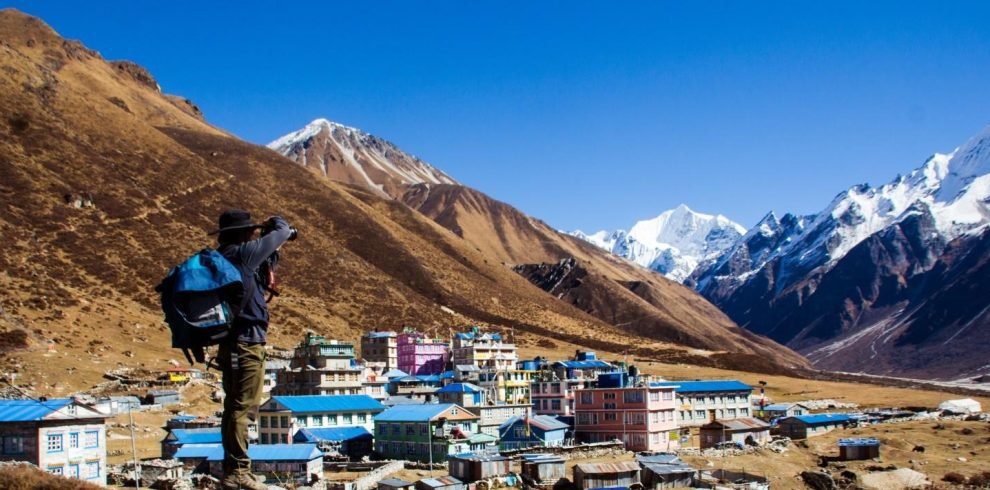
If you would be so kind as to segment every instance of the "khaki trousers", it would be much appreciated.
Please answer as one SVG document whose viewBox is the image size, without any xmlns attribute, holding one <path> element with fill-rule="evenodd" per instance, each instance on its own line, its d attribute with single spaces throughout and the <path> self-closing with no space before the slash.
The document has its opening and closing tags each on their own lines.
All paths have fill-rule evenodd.
<svg viewBox="0 0 990 490">
<path fill-rule="evenodd" d="M 225 474 L 251 474 L 251 461 L 248 455 L 248 435 L 249 415 L 259 404 L 263 388 L 265 353 L 264 344 L 253 344 L 238 342 L 220 343 L 218 361 L 222 371 L 222 386 L 225 393 L 223 415 L 221 421 L 222 444 L 225 454 L 223 466 Z"/>
</svg>

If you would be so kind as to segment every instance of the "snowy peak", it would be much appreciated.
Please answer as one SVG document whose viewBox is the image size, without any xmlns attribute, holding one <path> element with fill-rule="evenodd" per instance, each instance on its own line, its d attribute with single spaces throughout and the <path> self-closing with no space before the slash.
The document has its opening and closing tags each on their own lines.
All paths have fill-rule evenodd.
<svg viewBox="0 0 990 490">
<path fill-rule="evenodd" d="M 407 187 L 417 184 L 458 184 L 455 180 L 445 173 L 412 155 L 405 153 L 394 144 L 358 129 L 319 117 L 302 128 L 272 141 L 268 147 L 304 166 L 314 167 L 324 175 L 334 180 L 367 188 L 378 194 L 393 198 L 401 197 Z"/>
<path fill-rule="evenodd" d="M 731 246 L 746 232 L 745 228 L 721 215 L 711 215 L 695 212 L 682 203 L 675 208 L 664 212 L 654 218 L 637 222 L 628 231 L 618 230 L 612 232 L 600 231 L 590 235 L 577 231 L 570 233 L 608 251 L 663 274 L 670 279 L 681 282 L 688 278 L 700 263 L 714 259 Z"/>
</svg>

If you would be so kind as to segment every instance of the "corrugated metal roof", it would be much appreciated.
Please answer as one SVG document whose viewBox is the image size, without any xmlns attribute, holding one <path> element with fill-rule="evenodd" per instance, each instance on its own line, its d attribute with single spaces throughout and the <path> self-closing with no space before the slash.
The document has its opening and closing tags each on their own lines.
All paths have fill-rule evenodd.
<svg viewBox="0 0 990 490">
<path fill-rule="evenodd" d="M 495 442 L 499 439 L 497 437 L 482 433 L 477 433 L 475 434 L 471 434 L 467 439 L 469 444 L 478 444 Z"/>
<path fill-rule="evenodd" d="M 479 387 L 470 383 L 453 383 L 438 390 L 437 393 L 479 393 L 483 390 Z"/>
<path fill-rule="evenodd" d="M 322 452 L 313 444 L 304 443 L 302 444 L 262 444 L 250 445 L 248 449 L 248 455 L 252 461 L 308 461 L 322 456 Z M 224 457 L 223 447 L 218 447 L 218 450 L 211 452 L 207 459 L 210 461 L 222 461 Z"/>
<path fill-rule="evenodd" d="M 392 369 L 383 374 L 383 377 L 391 379 L 392 378 L 399 378 L 409 376 L 407 373 L 398 369 Z"/>
<path fill-rule="evenodd" d="M 180 429 L 174 429 L 170 432 L 175 438 L 174 442 L 177 444 L 205 444 L 222 443 L 221 431 L 219 427 L 214 428 Z"/>
<path fill-rule="evenodd" d="M 385 410 L 384 405 L 367 395 L 305 395 L 301 396 L 277 396 L 271 397 L 294 413 L 361 411 L 380 411 Z"/>
<path fill-rule="evenodd" d="M 413 398 L 408 396 L 401 396 L 393 395 L 385 399 L 382 403 L 387 407 L 398 405 L 421 405 L 426 402 L 422 399 Z"/>
<path fill-rule="evenodd" d="M 423 479 L 418 482 L 434 488 L 462 484 L 462 482 L 456 478 L 449 476 L 442 476 L 431 478 Z"/>
<path fill-rule="evenodd" d="M 374 417 L 375 422 L 424 422 L 432 419 L 443 413 L 448 409 L 457 405 L 448 403 L 446 404 L 403 405 L 397 405 L 390 408 L 379 414 Z M 471 415 L 467 410 L 461 409 L 466 414 Z"/>
<path fill-rule="evenodd" d="M 656 474 L 663 475 L 670 474 L 693 473 L 697 471 L 696 469 L 682 462 L 671 464 L 643 463 L 643 467 Z"/>
<path fill-rule="evenodd" d="M 732 392 L 744 391 L 751 392 L 753 388 L 750 386 L 737 380 L 704 380 L 702 381 L 679 381 L 675 382 L 671 381 L 654 383 L 650 384 L 653 386 L 677 386 L 676 391 L 680 393 L 699 392 L 721 392 L 734 391 Z"/>
<path fill-rule="evenodd" d="M 617 462 L 613 463 L 597 463 L 577 464 L 574 468 L 580 468 L 582 472 L 586 474 L 593 473 L 603 474 L 612 473 L 617 473 L 635 471 L 639 471 L 641 467 L 637 464 L 632 462 Z"/>
<path fill-rule="evenodd" d="M 535 415 L 529 417 L 528 424 L 532 426 L 537 427 L 545 431 L 568 429 L 570 426 L 553 416 L 547 415 Z M 500 431 L 518 423 L 526 424 L 527 420 L 522 416 L 514 416 L 499 425 Z"/>
<path fill-rule="evenodd" d="M 673 464 L 681 462 L 681 461 L 677 455 L 672 453 L 660 453 L 658 454 L 649 454 L 637 455 L 636 459 L 639 463 L 644 464 L 648 463 L 653 464 Z"/>
<path fill-rule="evenodd" d="M 571 369 L 609 369 L 615 367 L 611 364 L 601 360 L 586 360 L 582 361 L 572 360 L 567 360 L 563 361 L 556 361 L 552 366 L 562 366 Z"/>
<path fill-rule="evenodd" d="M 384 338 L 397 337 L 397 333 L 392 331 L 383 331 L 379 332 L 369 332 L 365 337 L 372 338 Z"/>
<path fill-rule="evenodd" d="M 498 454 L 469 452 L 465 452 L 448 456 L 447 458 L 476 461 L 504 461 L 512 459 Z"/>
<path fill-rule="evenodd" d="M 195 459 L 202 458 L 208 458 L 214 453 L 219 451 L 222 458 L 223 450 L 221 444 L 186 444 L 179 448 L 173 457 L 176 459 L 182 459 L 191 458 Z"/>
<path fill-rule="evenodd" d="M 362 438 L 369 438 L 373 435 L 364 427 L 336 427 L 332 428 L 308 428 L 300 429 L 293 437 L 293 441 L 302 442 L 341 441 L 347 441 Z"/>
<path fill-rule="evenodd" d="M 71 399 L 65 398 L 63 399 L 51 399 L 44 402 L 32 399 L 24 399 L 0 400 L 0 422 L 38 421 L 72 403 Z"/>
<path fill-rule="evenodd" d="M 792 407 L 799 406 L 807 410 L 808 408 L 803 405 L 796 403 L 776 403 L 778 404 L 765 405 L 762 410 L 769 411 L 784 411 L 788 410 Z"/>
<path fill-rule="evenodd" d="M 770 426 L 769 424 L 761 420 L 753 418 L 739 418 L 735 419 L 724 419 L 716 420 L 708 424 L 703 425 L 702 428 L 715 427 L 721 426 L 728 430 L 767 430 Z"/>
<path fill-rule="evenodd" d="M 396 478 L 391 478 L 379 481 L 379 484 L 382 484 L 393 487 L 403 487 L 413 485 L 414 483 L 403 480 Z"/>
<path fill-rule="evenodd" d="M 814 414 L 812 415 L 805 415 L 790 417 L 782 420 L 792 419 L 796 419 L 808 425 L 820 425 L 832 423 L 841 423 L 850 421 L 852 419 L 846 414 Z"/>
<path fill-rule="evenodd" d="M 838 446 L 842 447 L 845 446 L 880 446 L 880 441 L 876 438 L 843 438 L 838 440 Z"/>
<path fill-rule="evenodd" d="M 519 456 L 523 459 L 529 462 L 540 463 L 563 463 L 564 459 L 558 455 L 552 454 L 541 453 L 537 454 L 520 454 Z"/>
</svg>

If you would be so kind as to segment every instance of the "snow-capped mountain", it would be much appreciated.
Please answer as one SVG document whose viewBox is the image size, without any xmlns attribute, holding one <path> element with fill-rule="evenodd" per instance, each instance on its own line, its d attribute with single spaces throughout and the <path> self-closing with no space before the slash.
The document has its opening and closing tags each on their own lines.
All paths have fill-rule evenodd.
<svg viewBox="0 0 990 490">
<path fill-rule="evenodd" d="M 936 346 L 935 340 L 966 342 L 958 337 L 942 339 L 939 332 L 953 328 L 956 324 L 942 321 L 921 325 L 914 312 L 926 310 L 929 319 L 940 318 L 923 294 L 919 281 L 961 280 L 957 277 L 928 273 L 937 267 L 952 269 L 954 257 L 971 255 L 968 250 L 984 243 L 978 240 L 990 223 L 990 127 L 986 128 L 952 153 L 933 155 L 915 170 L 879 187 L 858 184 L 838 194 L 822 212 L 806 216 L 769 214 L 717 259 L 697 269 L 687 281 L 741 325 L 807 354 L 819 366 L 832 369 L 859 369 L 871 372 L 901 372 L 917 368 L 915 374 L 924 375 L 926 366 L 908 365 L 911 359 L 944 359 L 949 345 Z M 986 309 L 979 309 L 965 319 L 949 312 L 941 317 L 983 325 L 967 331 L 974 335 L 990 327 Z M 896 348 L 903 340 L 919 351 L 911 357 Z M 984 295 L 973 300 L 990 306 L 990 297 Z M 983 270 L 973 265 L 963 271 Z M 908 337 L 900 334 L 909 330 L 913 333 Z"/>
<path fill-rule="evenodd" d="M 401 197 L 408 186 L 421 183 L 434 184 L 457 184 L 455 180 L 445 173 L 414 156 L 404 152 L 391 143 L 361 130 L 320 118 L 313 121 L 301 129 L 276 139 L 267 146 L 302 165 L 315 167 L 324 175 L 334 180 L 365 187 L 381 195 L 393 198 Z"/>
<path fill-rule="evenodd" d="M 570 233 L 574 236 L 585 240 L 616 255 L 626 258 L 638 264 L 656 271 L 675 281 L 684 282 L 700 264 L 713 260 L 730 247 L 746 232 L 745 228 L 723 216 L 698 213 L 682 204 L 675 208 L 664 212 L 652 219 L 637 222 L 629 230 L 603 231 L 588 235 L 579 230 Z"/>
</svg>

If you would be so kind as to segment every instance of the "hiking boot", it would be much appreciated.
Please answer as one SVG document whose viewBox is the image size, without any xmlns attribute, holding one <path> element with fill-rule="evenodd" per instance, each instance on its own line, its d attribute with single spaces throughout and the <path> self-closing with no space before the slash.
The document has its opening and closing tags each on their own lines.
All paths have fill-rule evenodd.
<svg viewBox="0 0 990 490">
<path fill-rule="evenodd" d="M 251 473 L 246 473 L 242 474 L 234 474 L 226 475 L 221 481 L 221 488 L 224 490 L 268 490 L 268 486 L 260 482 Z"/>
</svg>

